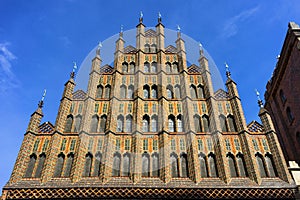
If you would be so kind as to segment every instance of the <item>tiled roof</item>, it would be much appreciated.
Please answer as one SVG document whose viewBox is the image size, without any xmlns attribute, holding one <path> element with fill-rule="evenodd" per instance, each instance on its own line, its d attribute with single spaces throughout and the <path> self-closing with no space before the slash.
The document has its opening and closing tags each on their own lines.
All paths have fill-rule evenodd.
<svg viewBox="0 0 300 200">
<path fill-rule="evenodd" d="M 258 122 L 254 120 L 253 121 L 249 123 L 247 127 L 250 132 L 263 132 L 264 130 L 263 124 L 262 126 L 259 122 Z"/>
<path fill-rule="evenodd" d="M 137 49 L 130 45 L 124 48 L 124 53 L 136 53 Z"/>
<path fill-rule="evenodd" d="M 170 45 L 166 47 L 165 52 L 168 53 L 177 53 L 177 51 L 176 47 L 175 47 L 171 45 Z"/>
<path fill-rule="evenodd" d="M 156 37 L 157 35 L 155 31 L 151 29 L 150 29 L 146 31 L 145 34 L 146 37 Z"/>
<path fill-rule="evenodd" d="M 82 90 L 78 90 L 74 92 L 73 95 L 73 99 L 76 100 L 81 100 L 85 98 L 86 97 L 86 93 Z"/>
<path fill-rule="evenodd" d="M 38 132 L 41 133 L 52 133 L 54 130 L 54 126 L 49 122 L 45 122 L 38 127 Z"/>
<path fill-rule="evenodd" d="M 215 94 L 214 93 L 216 99 L 219 100 L 223 100 L 228 98 L 228 93 L 225 91 L 221 89 L 220 89 L 216 91 Z"/>
<path fill-rule="evenodd" d="M 200 73 L 200 69 L 197 65 L 193 64 L 189 67 L 188 68 L 188 72 L 191 73 Z"/>
<path fill-rule="evenodd" d="M 111 66 L 107 65 L 104 66 L 100 68 L 100 73 L 112 73 L 113 72 L 113 68 Z"/>
</svg>

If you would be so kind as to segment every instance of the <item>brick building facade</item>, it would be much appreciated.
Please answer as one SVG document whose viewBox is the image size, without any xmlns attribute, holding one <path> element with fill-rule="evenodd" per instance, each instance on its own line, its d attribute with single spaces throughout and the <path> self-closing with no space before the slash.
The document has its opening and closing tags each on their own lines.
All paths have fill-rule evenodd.
<svg viewBox="0 0 300 200">
<path fill-rule="evenodd" d="M 116 43 L 114 66 L 102 65 L 100 47 L 96 51 L 91 68 L 87 91 L 78 90 L 74 92 L 75 80 L 72 72 L 70 79 L 66 82 L 55 124 L 49 122 L 41 123 L 43 101 L 39 103 L 38 109 L 33 113 L 10 179 L 3 189 L 2 199 L 98 198 L 208 198 L 254 199 L 275 198 L 293 199 L 295 195 L 295 186 L 289 172 L 270 117 L 267 111 L 261 106 L 259 113 L 263 125 L 254 121 L 247 126 L 236 84 L 227 72 L 226 91 L 220 89 L 214 92 L 208 60 L 200 47 L 198 65 L 187 66 L 185 43 L 178 31 L 175 46 L 165 46 L 164 26 L 160 17 L 155 30 L 150 29 L 146 30 L 141 17 L 136 28 L 136 47 L 124 45 L 123 33 L 121 32 Z"/>
</svg>

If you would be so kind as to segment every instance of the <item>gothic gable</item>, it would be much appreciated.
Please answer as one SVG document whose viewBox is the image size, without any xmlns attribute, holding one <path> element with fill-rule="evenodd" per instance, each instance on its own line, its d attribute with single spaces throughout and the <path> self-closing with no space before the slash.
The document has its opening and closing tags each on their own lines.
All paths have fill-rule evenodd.
<svg viewBox="0 0 300 200">
<path fill-rule="evenodd" d="M 168 53 L 177 53 L 177 51 L 176 47 L 172 46 L 174 45 L 170 45 L 166 47 L 165 52 Z"/>
<path fill-rule="evenodd" d="M 258 122 L 254 120 L 247 125 L 248 131 L 253 132 L 263 132 L 264 130 L 263 124 L 262 126 L 259 122 Z"/>
<path fill-rule="evenodd" d="M 197 65 L 193 64 L 188 68 L 188 72 L 191 73 L 200 73 L 200 69 Z"/>
<path fill-rule="evenodd" d="M 215 98 L 218 100 L 227 100 L 228 98 L 228 93 L 225 91 L 221 89 L 220 89 L 216 91 L 215 94 Z"/>
<path fill-rule="evenodd" d="M 124 53 L 136 53 L 137 49 L 130 45 L 124 48 Z"/>
<path fill-rule="evenodd" d="M 73 100 L 81 100 L 85 99 L 86 95 L 86 93 L 82 90 L 77 90 L 77 91 L 73 93 Z"/>
<path fill-rule="evenodd" d="M 38 132 L 40 133 L 49 134 L 53 132 L 54 130 L 54 126 L 49 122 L 45 122 L 38 127 Z"/>
<path fill-rule="evenodd" d="M 157 35 L 155 31 L 151 29 L 150 29 L 146 31 L 145 32 L 145 36 L 148 37 L 156 37 Z"/>
</svg>

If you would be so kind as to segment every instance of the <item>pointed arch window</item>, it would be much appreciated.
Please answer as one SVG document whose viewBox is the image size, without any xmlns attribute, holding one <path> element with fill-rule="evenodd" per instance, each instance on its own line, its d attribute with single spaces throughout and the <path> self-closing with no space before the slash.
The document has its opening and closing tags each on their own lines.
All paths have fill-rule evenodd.
<svg viewBox="0 0 300 200">
<path fill-rule="evenodd" d="M 152 44 L 151 47 L 151 53 L 156 53 L 157 49 L 157 48 L 156 44 Z"/>
<path fill-rule="evenodd" d="M 43 169 L 46 157 L 46 155 L 47 154 L 43 153 L 39 156 L 39 160 L 35 174 L 36 179 L 37 178 L 40 178 L 42 173 L 42 169 Z"/>
<path fill-rule="evenodd" d="M 169 73 L 171 72 L 171 65 L 168 61 L 166 64 L 166 72 Z"/>
<path fill-rule="evenodd" d="M 294 118 L 294 117 L 291 111 L 290 107 L 287 107 L 286 112 L 289 122 L 292 122 Z"/>
<path fill-rule="evenodd" d="M 94 115 L 92 118 L 91 122 L 91 126 L 90 131 L 93 133 L 97 132 L 98 128 L 99 118 L 97 115 Z"/>
<path fill-rule="evenodd" d="M 134 73 L 135 71 L 135 63 L 133 62 L 131 62 L 129 68 L 130 73 Z"/>
<path fill-rule="evenodd" d="M 239 175 L 240 177 L 244 177 L 248 176 L 246 167 L 244 158 L 242 154 L 240 153 L 238 153 L 236 157 L 237 161 L 237 165 L 239 169 Z"/>
<path fill-rule="evenodd" d="M 59 153 L 57 160 L 54 173 L 54 177 L 61 177 L 62 171 L 64 164 L 65 155 L 62 153 L 60 155 Z"/>
<path fill-rule="evenodd" d="M 102 155 L 100 152 L 97 152 L 95 156 L 94 168 L 93 175 L 94 176 L 99 176 L 100 174 L 100 169 L 101 165 Z"/>
<path fill-rule="evenodd" d="M 157 128 L 158 124 L 157 121 L 158 123 L 158 117 L 155 115 L 154 114 L 151 118 L 151 132 L 157 132 L 158 130 L 158 126 Z"/>
<path fill-rule="evenodd" d="M 83 174 L 84 177 L 88 177 L 91 176 L 91 170 L 93 157 L 91 153 L 87 153 L 89 154 L 86 154 L 85 158 L 85 162 Z"/>
<path fill-rule="evenodd" d="M 125 132 L 132 132 L 132 116 L 131 115 L 127 115 L 126 118 L 126 123 Z"/>
<path fill-rule="evenodd" d="M 148 85 L 144 85 L 143 88 L 143 94 L 145 99 L 148 99 L 150 95 L 149 96 L 150 90 L 150 89 Z"/>
<path fill-rule="evenodd" d="M 133 99 L 134 97 L 134 87 L 135 86 L 131 85 L 128 87 L 128 91 L 127 98 L 129 99 Z"/>
<path fill-rule="evenodd" d="M 148 44 L 146 44 L 144 45 L 145 49 L 145 53 L 150 53 L 150 45 Z"/>
<path fill-rule="evenodd" d="M 126 97 L 127 89 L 125 85 L 121 85 L 120 88 L 120 97 L 121 99 L 125 99 Z"/>
<path fill-rule="evenodd" d="M 150 122 L 149 117 L 148 115 L 144 115 L 143 117 L 143 121 L 142 125 L 143 127 L 142 128 L 143 132 L 149 132 L 149 120 Z"/>
<path fill-rule="evenodd" d="M 145 177 L 149 177 L 150 175 L 150 159 L 149 154 L 145 153 L 142 155 L 142 176 Z"/>
<path fill-rule="evenodd" d="M 157 71 L 157 63 L 156 62 L 152 62 L 151 65 L 151 73 L 156 73 Z"/>
<path fill-rule="evenodd" d="M 171 168 L 171 173 L 172 177 L 177 177 L 179 176 L 178 171 L 178 158 L 176 154 L 174 153 L 173 152 L 170 156 Z"/>
<path fill-rule="evenodd" d="M 112 176 L 120 176 L 120 169 L 121 159 L 121 155 L 118 153 L 116 153 L 114 154 L 113 163 Z"/>
<path fill-rule="evenodd" d="M 207 173 L 206 158 L 204 154 L 202 153 L 199 154 L 200 174 L 202 178 L 208 177 Z"/>
<path fill-rule="evenodd" d="M 266 167 L 267 167 L 269 177 L 275 177 L 277 176 L 277 172 L 274 166 L 275 166 L 274 163 L 273 158 L 271 154 L 267 153 L 265 156 Z"/>
<path fill-rule="evenodd" d="M 194 118 L 195 131 L 198 132 L 202 132 L 202 129 L 200 116 L 196 115 L 194 115 L 193 120 Z"/>
<path fill-rule="evenodd" d="M 152 176 L 155 177 L 159 177 L 159 157 L 158 153 L 153 153 L 152 156 Z"/>
<path fill-rule="evenodd" d="M 173 87 L 169 85 L 167 87 L 167 98 L 169 99 L 173 99 L 174 95 L 173 94 Z"/>
<path fill-rule="evenodd" d="M 28 178 L 32 177 L 32 175 L 36 161 L 37 157 L 36 154 L 32 154 L 30 157 L 29 163 L 28 164 L 27 169 L 25 173 L 25 176 L 23 177 Z"/>
<path fill-rule="evenodd" d="M 184 130 L 183 126 L 183 122 L 182 115 L 178 115 L 177 118 L 177 132 L 183 132 Z"/>
<path fill-rule="evenodd" d="M 172 72 L 174 72 L 174 73 L 179 71 L 178 66 L 178 65 L 175 61 L 172 65 Z"/>
<path fill-rule="evenodd" d="M 130 155 L 129 153 L 125 153 L 123 156 L 123 163 L 122 176 L 129 176 L 130 174 Z"/>
<path fill-rule="evenodd" d="M 215 155 L 211 153 L 208 155 L 209 172 L 210 177 L 216 177 L 218 176 L 216 162 Z"/>
<path fill-rule="evenodd" d="M 233 177 L 237 177 L 237 173 L 236 166 L 235 162 L 234 157 L 231 153 L 228 153 L 227 156 L 228 164 L 230 172 L 230 176 Z"/>
<path fill-rule="evenodd" d="M 69 153 L 67 156 L 66 165 L 64 173 L 64 177 L 70 177 L 71 171 L 72 166 L 74 158 L 74 154 L 73 153 Z"/>
<path fill-rule="evenodd" d="M 228 132 L 228 130 L 225 116 L 221 115 L 220 114 L 219 118 L 222 131 L 223 132 Z"/>
<path fill-rule="evenodd" d="M 191 98 L 193 99 L 197 98 L 197 96 L 196 87 L 193 85 L 191 85 L 190 88 Z"/>
<path fill-rule="evenodd" d="M 233 116 L 231 115 L 230 114 L 227 118 L 229 126 L 231 132 L 237 132 L 237 129 L 235 121 Z"/>
<path fill-rule="evenodd" d="M 280 90 L 280 98 L 283 104 L 286 102 L 286 97 L 283 91 L 284 90 Z"/>
<path fill-rule="evenodd" d="M 209 132 L 210 130 L 210 121 L 208 116 L 207 115 L 203 115 L 202 117 L 203 127 L 204 132 Z"/>
<path fill-rule="evenodd" d="M 111 87 L 112 86 L 109 85 L 105 86 L 105 98 L 108 98 L 106 99 L 110 98 Z"/>
<path fill-rule="evenodd" d="M 102 115 L 100 121 L 100 130 L 98 131 L 103 132 L 105 132 L 106 128 L 106 123 L 107 119 L 106 115 Z"/>
<path fill-rule="evenodd" d="M 181 162 L 181 177 L 186 177 L 190 176 L 188 174 L 188 164 L 187 155 L 185 154 L 181 154 L 180 158 Z"/>
<path fill-rule="evenodd" d="M 98 85 L 97 88 L 96 94 L 96 98 L 102 98 L 103 92 L 103 86 L 102 85 Z"/>
<path fill-rule="evenodd" d="M 256 160 L 260 174 L 260 175 L 262 178 L 267 176 L 266 169 L 264 164 L 262 155 L 258 153 L 254 156 L 256 156 Z"/>
<path fill-rule="evenodd" d="M 82 119 L 81 115 L 79 115 L 75 117 L 75 121 L 74 132 L 79 132 L 81 124 Z"/>
<path fill-rule="evenodd" d="M 65 128 L 65 132 L 71 132 L 72 127 L 73 123 L 73 116 L 72 115 L 68 115 L 66 121 Z"/>
<path fill-rule="evenodd" d="M 128 64 L 125 62 L 123 62 L 122 65 L 122 72 L 124 73 L 128 72 Z"/>
<path fill-rule="evenodd" d="M 178 85 L 176 85 L 175 88 L 175 98 L 179 99 L 180 98 L 181 98 L 180 86 Z"/>
<path fill-rule="evenodd" d="M 154 85 L 151 87 L 151 98 L 152 98 L 156 99 L 157 97 L 157 87 L 158 86 Z"/>
<path fill-rule="evenodd" d="M 147 62 L 145 62 L 144 65 L 144 71 L 145 73 L 149 73 L 150 71 L 150 64 Z"/>
<path fill-rule="evenodd" d="M 171 132 L 175 132 L 175 117 L 171 115 L 171 116 L 168 117 L 168 131 Z"/>
<path fill-rule="evenodd" d="M 198 98 L 205 98 L 204 87 L 202 85 L 198 85 L 197 90 L 198 94 Z"/>
<path fill-rule="evenodd" d="M 123 132 L 124 122 L 124 117 L 121 115 L 120 114 L 117 118 L 117 132 Z"/>
</svg>

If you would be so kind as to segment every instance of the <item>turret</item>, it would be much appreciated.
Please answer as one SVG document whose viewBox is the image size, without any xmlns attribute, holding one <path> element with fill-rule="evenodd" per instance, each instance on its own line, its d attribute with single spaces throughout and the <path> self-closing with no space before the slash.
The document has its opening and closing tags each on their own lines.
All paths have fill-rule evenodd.
<svg viewBox="0 0 300 200">
<path fill-rule="evenodd" d="M 121 25 L 121 30 L 119 34 L 119 37 L 116 42 L 116 46 L 114 56 L 115 57 L 114 60 L 114 66 L 120 67 L 121 65 L 122 60 L 121 55 L 123 55 L 124 51 L 124 44 L 125 42 L 123 38 L 123 28 Z M 118 70 L 121 71 L 121 69 Z"/>
<path fill-rule="evenodd" d="M 165 46 L 164 43 L 165 42 L 164 29 L 165 28 L 163 24 L 162 25 L 162 20 L 160 12 L 158 15 L 158 24 L 156 25 L 157 41 L 157 49 L 160 50 L 164 51 Z"/>
<path fill-rule="evenodd" d="M 143 14 L 142 12 L 140 13 L 139 24 L 135 27 L 137 28 L 136 41 L 136 48 L 139 50 L 144 50 L 145 40 L 145 25 L 143 23 Z"/>
<path fill-rule="evenodd" d="M 187 70 L 186 55 L 185 46 L 185 42 L 182 38 L 181 35 L 180 28 L 178 25 L 177 30 L 177 40 L 175 41 L 176 43 L 177 53 L 179 57 L 179 61 L 181 62 L 180 65 L 180 70 Z"/>
</svg>

